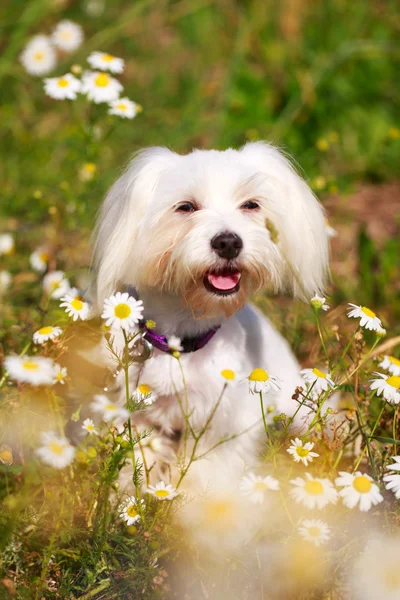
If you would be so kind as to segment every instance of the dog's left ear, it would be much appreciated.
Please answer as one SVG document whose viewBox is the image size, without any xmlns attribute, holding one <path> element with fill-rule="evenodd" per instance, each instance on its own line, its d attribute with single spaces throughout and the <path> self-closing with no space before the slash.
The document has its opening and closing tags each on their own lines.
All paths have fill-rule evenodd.
<svg viewBox="0 0 400 600">
<path fill-rule="evenodd" d="M 323 293 L 328 274 L 329 247 L 324 210 L 306 183 L 296 172 L 288 159 L 276 147 L 264 142 L 246 144 L 240 151 L 263 176 L 267 193 L 268 211 L 270 212 L 272 224 L 277 233 L 277 244 L 284 263 L 284 276 L 280 277 L 279 288 L 291 291 L 293 295 L 307 301 L 316 293 Z"/>
</svg>

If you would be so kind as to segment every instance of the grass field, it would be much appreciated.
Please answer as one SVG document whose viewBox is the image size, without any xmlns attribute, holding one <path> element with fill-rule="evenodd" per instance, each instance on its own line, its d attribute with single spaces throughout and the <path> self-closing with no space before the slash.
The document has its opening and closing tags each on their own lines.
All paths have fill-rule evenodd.
<svg viewBox="0 0 400 600">
<path fill-rule="evenodd" d="M 18 382 L 3 369 L 0 380 L 0 598 L 213 598 L 368 599 L 400 597 L 400 580 L 390 565 L 400 548 L 398 500 L 381 479 L 400 442 L 397 404 L 371 390 L 369 382 L 377 370 L 393 377 L 393 387 L 399 395 L 400 277 L 400 185 L 397 174 L 400 156 L 398 8 L 395 2 L 327 0 L 242 1 L 176 0 L 102 1 L 31 0 L 5 3 L 0 8 L 1 35 L 0 208 L 0 358 L 23 353 L 45 356 L 65 366 L 82 396 L 77 402 L 63 386 L 37 387 Z M 324 366 L 335 376 L 335 389 L 341 393 L 346 429 L 326 437 L 321 413 L 301 441 L 314 443 L 320 458 L 313 463 L 315 476 L 334 480 L 340 471 L 360 471 L 373 477 L 385 500 L 366 512 L 342 507 L 327 517 L 333 539 L 325 553 L 296 537 L 297 522 L 304 516 L 292 500 L 272 506 L 276 519 L 246 542 L 246 553 L 224 549 L 222 561 L 187 533 L 178 516 L 186 504 L 181 494 L 169 504 L 149 497 L 134 526 L 121 522 L 118 474 L 142 441 L 125 427 L 123 434 L 103 424 L 100 436 L 88 436 L 76 450 L 74 462 L 60 470 L 42 464 L 35 452 L 39 444 L 38 432 L 55 424 L 66 435 L 81 420 L 80 407 L 94 391 L 82 375 L 71 348 L 98 335 L 100 319 L 75 324 L 42 287 L 44 272 L 32 267 L 32 252 L 46 250 L 46 271 L 62 270 L 77 287 L 85 289 L 89 281 L 90 237 L 101 201 L 132 153 L 145 146 L 162 145 L 183 153 L 195 147 L 221 149 L 265 138 L 292 155 L 301 172 L 326 208 L 332 228 L 332 281 L 326 294 L 331 308 L 327 313 L 286 297 L 275 299 L 261 293 L 254 299 L 287 337 L 304 367 Z M 114 76 L 124 85 L 124 95 L 142 107 L 133 120 L 107 114 L 107 105 L 91 103 L 82 94 L 75 100 L 55 100 L 44 92 L 43 79 L 88 69 L 87 58 L 94 51 L 106 52 L 125 60 L 124 73 Z M 64 18 L 79 24 L 85 38 L 74 52 L 57 50 L 57 63 L 48 75 L 34 76 L 21 64 L 21 54 L 32 36 L 51 33 Z M 290 444 L 289 420 L 275 415 L 260 462 L 261 472 L 276 475 L 285 491 L 292 476 L 304 476 L 304 467 L 295 465 L 286 451 Z M 348 302 L 370 308 L 381 318 L 387 336 L 376 336 L 345 316 Z M 46 323 L 63 327 L 61 339 L 41 347 L 32 345 L 32 334 Z M 146 476 L 146 467 L 135 462 L 134 475 L 137 494 Z M 211 532 L 208 546 L 219 546 L 220 530 Z M 362 555 L 369 531 L 380 534 Z M 392 356 L 391 371 L 380 367 L 385 355 Z M 144 409 L 127 394 L 129 410 Z M 319 397 L 319 408 L 327 400 L 330 390 Z M 290 587 L 274 585 L 285 580 L 294 581 Z M 7 234 L 11 234 L 15 247 L 7 247 Z M 184 563 L 186 576 L 177 568 Z"/>
</svg>

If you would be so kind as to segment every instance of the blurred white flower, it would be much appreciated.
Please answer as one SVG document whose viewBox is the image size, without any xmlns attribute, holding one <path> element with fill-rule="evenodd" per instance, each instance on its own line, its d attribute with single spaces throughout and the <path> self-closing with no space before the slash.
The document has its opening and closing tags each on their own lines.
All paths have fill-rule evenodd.
<svg viewBox="0 0 400 600">
<path fill-rule="evenodd" d="M 151 485 L 146 489 L 146 492 L 153 496 L 161 501 L 166 500 L 171 500 L 177 496 L 178 494 L 177 490 L 173 488 L 171 484 L 166 485 L 163 481 L 159 481 L 155 486 Z"/>
<path fill-rule="evenodd" d="M 328 220 L 326 220 L 325 224 L 326 232 L 328 236 L 328 238 L 332 238 L 337 236 L 338 234 L 336 230 L 331 226 Z"/>
<path fill-rule="evenodd" d="M 388 371 L 392 374 L 396 376 L 400 376 L 400 360 L 397 358 L 393 356 L 388 355 L 384 355 L 384 361 L 380 362 L 378 366 Z"/>
<path fill-rule="evenodd" d="M 8 289 L 11 285 L 12 281 L 12 277 L 10 273 L 8 271 L 2 270 L 0 272 L 0 295 L 4 294 Z"/>
<path fill-rule="evenodd" d="M 136 104 L 132 101 L 125 97 L 126 98 L 121 98 L 113 101 L 109 103 L 110 108 L 108 114 L 112 115 L 116 115 L 124 118 L 131 119 L 135 117 L 138 112 L 138 108 Z"/>
<path fill-rule="evenodd" d="M 302 462 L 306 466 L 308 466 L 308 463 L 314 461 L 312 460 L 320 455 L 312 451 L 313 446 L 314 448 L 314 443 L 308 442 L 304 444 L 300 439 L 296 437 L 295 439 L 291 440 L 291 446 L 287 450 L 288 453 L 292 455 L 295 462 Z"/>
<path fill-rule="evenodd" d="M 371 390 L 377 390 L 377 394 L 378 396 L 382 395 L 389 403 L 394 404 L 398 404 L 400 401 L 400 376 L 394 375 L 390 375 L 390 376 L 376 372 L 374 374 L 380 378 L 378 379 L 371 380 L 370 387 Z"/>
<path fill-rule="evenodd" d="M 349 306 L 353 308 L 348 313 L 349 318 L 360 318 L 360 326 L 365 328 L 369 330 L 382 331 L 382 325 L 381 321 L 372 310 L 366 307 L 353 304 L 349 302 Z"/>
<path fill-rule="evenodd" d="M 68 73 L 60 77 L 48 78 L 44 79 L 44 88 L 46 94 L 54 99 L 60 100 L 65 99 L 75 100 L 81 88 L 81 82 L 73 75 Z"/>
<path fill-rule="evenodd" d="M 92 17 L 97 17 L 101 15 L 104 10 L 105 6 L 105 0 L 88 0 L 85 4 L 85 10 L 88 15 Z"/>
<path fill-rule="evenodd" d="M 75 449 L 66 438 L 58 435 L 51 431 L 42 434 L 41 437 L 42 446 L 35 452 L 44 463 L 55 468 L 60 469 L 64 468 L 72 462 L 75 455 Z"/>
<path fill-rule="evenodd" d="M 14 238 L 11 234 L 5 233 L 7 234 L 1 234 L 0 237 L 0 256 L 5 255 L 10 255 L 14 251 L 15 245 Z"/>
<path fill-rule="evenodd" d="M 93 180 L 96 174 L 97 168 L 96 164 L 92 163 L 84 163 L 79 171 L 79 179 L 82 181 L 89 181 Z"/>
<path fill-rule="evenodd" d="M 21 383 L 29 383 L 36 386 L 43 385 L 53 385 L 54 369 L 54 362 L 49 358 L 37 356 L 30 356 L 24 355 L 22 356 L 9 356 L 5 358 L 4 365 L 6 370 L 11 378 Z"/>
<path fill-rule="evenodd" d="M 311 520 L 303 520 L 301 525 L 298 529 L 299 534 L 306 540 L 318 546 L 319 546 L 330 538 L 330 529 L 328 525 L 324 522 L 317 519 Z"/>
<path fill-rule="evenodd" d="M 132 525 L 141 518 L 140 513 L 138 507 L 138 500 L 134 497 L 130 497 L 124 502 L 119 506 L 120 511 L 119 515 L 121 519 L 125 521 L 128 526 Z M 142 508 L 143 509 L 145 508 L 145 504 L 143 500 L 140 500 Z"/>
<path fill-rule="evenodd" d="M 44 273 L 47 268 L 49 260 L 49 254 L 45 249 L 39 248 L 33 252 L 30 256 L 30 262 L 31 266 L 36 272 L 40 273 Z"/>
<path fill-rule="evenodd" d="M 78 24 L 68 20 L 64 20 L 58 23 L 53 32 L 51 38 L 54 45 L 60 49 L 69 52 L 76 50 L 81 44 L 83 40 L 83 30 Z"/>
<path fill-rule="evenodd" d="M 48 74 L 56 66 L 56 53 L 48 37 L 44 35 L 37 35 L 30 40 L 26 46 L 20 58 L 22 64 L 28 73 L 33 75 L 40 76 Z"/>
<path fill-rule="evenodd" d="M 184 349 L 183 348 L 181 344 L 181 338 L 178 337 L 173 335 L 173 336 L 168 337 L 167 342 L 168 342 L 169 350 L 172 352 L 180 352 Z"/>
<path fill-rule="evenodd" d="M 157 397 L 155 393 L 148 384 L 143 383 L 138 385 L 134 393 L 134 399 L 138 402 L 143 402 L 147 405 L 151 405 L 156 401 Z"/>
<path fill-rule="evenodd" d="M 96 435 L 99 433 L 98 432 L 92 419 L 88 418 L 83 421 L 82 428 L 90 434 L 94 434 Z"/>
<path fill-rule="evenodd" d="M 334 388 L 335 385 L 333 381 L 330 376 L 330 373 L 326 373 L 316 368 L 311 369 L 309 368 L 300 371 L 301 375 L 310 389 L 312 386 L 311 397 L 316 399 L 322 392 L 326 392 L 330 389 Z"/>
<path fill-rule="evenodd" d="M 124 68 L 124 60 L 116 57 L 108 53 L 93 51 L 87 59 L 88 62 L 93 69 L 98 69 L 102 71 L 109 71 L 112 73 L 119 74 L 123 72 Z"/>
<path fill-rule="evenodd" d="M 72 288 L 68 290 L 68 293 L 60 298 L 61 302 L 60 307 L 64 308 L 66 313 L 75 321 L 79 319 L 83 320 L 87 320 L 90 316 L 90 307 L 89 303 L 85 301 L 83 296 L 77 288 Z"/>
<path fill-rule="evenodd" d="M 271 391 L 279 391 L 280 387 L 277 378 L 270 376 L 265 370 L 260 368 L 255 368 L 251 373 L 248 378 L 249 384 L 249 391 L 254 394 L 263 393 L 267 393 Z"/>
<path fill-rule="evenodd" d="M 93 101 L 95 103 L 110 102 L 116 100 L 123 88 L 123 87 L 119 81 L 107 74 L 102 72 L 89 72 L 84 73 L 82 80 L 82 93 L 86 94 L 89 100 Z"/>
<path fill-rule="evenodd" d="M 266 491 L 275 491 L 279 490 L 279 481 L 270 476 L 258 476 L 251 472 L 242 478 L 240 484 L 240 489 L 243 495 L 247 496 L 252 503 L 256 504 L 260 504 L 264 502 Z"/>
<path fill-rule="evenodd" d="M 396 499 L 400 499 L 400 474 L 399 473 L 395 474 L 388 474 L 383 477 L 383 481 L 386 482 L 385 485 L 386 489 L 391 490 L 395 495 Z M 392 458 L 395 462 L 386 466 L 386 470 L 396 471 L 400 471 L 400 456 L 393 456 Z"/>
<path fill-rule="evenodd" d="M 59 327 L 48 326 L 44 326 L 37 331 L 33 335 L 33 342 L 36 344 L 44 344 L 47 340 L 52 340 L 62 334 L 62 329 Z"/>
<path fill-rule="evenodd" d="M 336 478 L 335 484 L 343 488 L 338 492 L 343 502 L 348 508 L 353 509 L 358 503 L 360 511 L 364 512 L 370 510 L 371 507 L 378 504 L 383 501 L 383 496 L 381 495 L 378 487 L 370 476 L 357 471 L 357 472 L 353 474 L 345 472 L 339 472 L 340 477 Z"/>
<path fill-rule="evenodd" d="M 317 295 L 316 295 L 311 298 L 310 302 L 315 309 L 321 309 L 325 311 L 329 310 L 329 306 L 330 305 L 326 304 L 326 299 Z"/>
<path fill-rule="evenodd" d="M 67 371 L 66 367 L 61 367 L 57 362 L 54 366 L 54 376 L 53 383 L 59 383 L 64 386 L 67 376 Z"/>
<path fill-rule="evenodd" d="M 142 317 L 143 307 L 143 302 L 132 297 L 127 293 L 116 292 L 117 293 L 104 301 L 103 312 L 101 316 L 106 322 L 106 326 L 119 329 L 123 329 L 127 331 L 134 329 Z"/>
<path fill-rule="evenodd" d="M 94 401 L 90 405 L 93 411 L 97 412 L 101 414 L 102 418 L 105 422 L 117 421 L 122 422 L 127 420 L 129 416 L 129 412 L 124 408 L 120 406 L 113 403 L 107 396 L 103 395 L 94 395 Z"/>
<path fill-rule="evenodd" d="M 400 574 L 399 565 L 400 541 L 399 537 L 377 537 L 368 541 L 364 550 L 355 563 L 350 582 L 352 589 L 349 590 L 352 600 L 398 600 L 400 597 Z"/>
<path fill-rule="evenodd" d="M 295 487 L 291 489 L 289 493 L 294 500 L 298 503 L 304 504 L 307 508 L 312 509 L 316 508 L 321 509 L 330 503 L 335 504 L 337 501 L 337 492 L 331 481 L 325 478 L 313 478 L 309 473 L 305 473 L 305 479 L 299 477 L 289 482 Z"/>
<path fill-rule="evenodd" d="M 70 286 L 68 279 L 66 277 L 64 272 L 60 271 L 53 271 L 45 275 L 42 282 L 44 291 L 53 299 L 59 299 L 65 294 L 69 292 Z"/>
</svg>

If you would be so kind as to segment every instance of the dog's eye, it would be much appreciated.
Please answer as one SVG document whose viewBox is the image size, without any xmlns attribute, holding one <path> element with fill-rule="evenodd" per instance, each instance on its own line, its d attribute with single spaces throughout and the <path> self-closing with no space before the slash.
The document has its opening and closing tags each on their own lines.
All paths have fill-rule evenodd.
<svg viewBox="0 0 400 600">
<path fill-rule="evenodd" d="M 190 202 L 186 202 L 177 206 L 176 209 L 177 212 L 187 212 L 185 213 L 193 212 L 197 210 L 194 204 Z"/>
<path fill-rule="evenodd" d="M 253 200 L 250 200 L 241 205 L 242 210 L 243 209 L 248 210 L 255 210 L 259 208 L 260 208 L 260 206 L 257 202 Z"/>
</svg>

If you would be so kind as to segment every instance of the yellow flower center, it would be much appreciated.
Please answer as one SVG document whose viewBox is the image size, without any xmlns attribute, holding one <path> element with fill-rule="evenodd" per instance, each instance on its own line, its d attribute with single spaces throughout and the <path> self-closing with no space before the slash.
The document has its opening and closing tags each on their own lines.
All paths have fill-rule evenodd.
<svg viewBox="0 0 400 600">
<path fill-rule="evenodd" d="M 269 376 L 266 371 L 260 368 L 255 368 L 251 373 L 248 379 L 251 381 L 256 381 L 263 382 L 268 381 L 269 377 Z"/>
<path fill-rule="evenodd" d="M 117 318 L 122 319 L 127 318 L 131 313 L 131 309 L 127 304 L 121 303 L 116 306 L 114 310 L 114 313 Z"/>
<path fill-rule="evenodd" d="M 257 492 L 264 492 L 268 487 L 265 483 L 261 481 L 257 481 L 254 485 L 253 489 Z"/>
<path fill-rule="evenodd" d="M 39 365 L 36 362 L 32 361 L 26 361 L 23 363 L 23 367 L 24 369 L 34 371 L 39 369 Z"/>
<path fill-rule="evenodd" d="M 92 424 L 88 424 L 87 423 L 86 428 L 88 431 L 93 431 L 94 428 Z"/>
<path fill-rule="evenodd" d="M 324 489 L 322 483 L 318 481 L 314 480 L 308 480 L 305 485 L 304 488 L 307 493 L 311 495 L 319 495 L 323 494 Z"/>
<path fill-rule="evenodd" d="M 371 318 L 375 318 L 376 316 L 376 315 L 373 311 L 366 307 L 363 307 L 362 305 L 361 310 L 366 316 L 367 316 Z"/>
<path fill-rule="evenodd" d="M 371 481 L 365 476 L 359 476 L 354 479 L 354 480 L 352 485 L 356 491 L 362 494 L 370 492 L 372 485 Z"/>
<path fill-rule="evenodd" d="M 321 529 L 320 528 L 316 526 L 311 526 L 313 527 L 309 527 L 308 530 L 307 530 L 310 537 L 314 537 L 315 538 L 320 537 L 321 533 Z"/>
<path fill-rule="evenodd" d="M 138 514 L 138 513 L 137 509 L 135 505 L 131 505 L 126 509 L 126 513 L 127 513 L 129 517 L 133 518 L 137 516 Z"/>
<path fill-rule="evenodd" d="M 102 60 L 105 62 L 112 62 L 110 61 L 114 60 L 114 56 L 113 56 L 109 54 L 105 54 L 102 56 Z"/>
<path fill-rule="evenodd" d="M 105 408 L 106 410 L 113 411 L 117 409 L 117 406 L 113 404 L 109 403 L 111 404 L 106 405 Z"/>
<path fill-rule="evenodd" d="M 59 371 L 56 376 L 57 381 L 62 381 L 64 379 L 64 375 L 63 375 L 62 371 Z"/>
<path fill-rule="evenodd" d="M 387 384 L 395 388 L 396 389 L 400 389 L 400 376 L 390 376 L 386 381 Z"/>
<path fill-rule="evenodd" d="M 151 393 L 151 389 L 149 385 L 145 384 L 140 384 L 138 387 L 138 391 L 143 395 L 148 395 Z"/>
<path fill-rule="evenodd" d="M 48 254 L 44 252 L 42 253 L 40 253 L 39 257 L 41 261 L 42 261 L 47 263 L 49 258 Z"/>
<path fill-rule="evenodd" d="M 41 328 L 40 328 L 38 333 L 42 335 L 46 335 L 51 333 L 53 330 L 54 329 L 50 326 L 46 326 Z"/>
<path fill-rule="evenodd" d="M 214 523 L 222 524 L 228 520 L 233 516 L 233 508 L 230 502 L 222 501 L 215 501 L 207 504 L 206 509 L 206 516 L 208 520 Z"/>
<path fill-rule="evenodd" d="M 96 170 L 96 165 L 93 163 L 85 163 L 84 167 L 83 167 L 85 171 L 87 171 L 89 173 L 94 173 Z"/>
<path fill-rule="evenodd" d="M 51 282 L 50 286 L 53 290 L 57 289 L 60 285 L 60 280 L 56 280 L 56 281 Z"/>
<path fill-rule="evenodd" d="M 127 110 L 127 105 L 123 103 L 120 103 L 115 107 L 120 110 L 125 111 Z"/>
<path fill-rule="evenodd" d="M 69 30 L 65 30 L 61 32 L 60 33 L 60 37 L 65 41 L 67 41 L 71 39 L 72 37 L 72 32 Z"/>
<path fill-rule="evenodd" d="M 44 56 L 44 53 L 42 52 L 36 52 L 34 55 L 34 59 L 38 61 L 39 61 L 43 60 Z"/>
<path fill-rule="evenodd" d="M 71 301 L 71 305 L 75 310 L 79 311 L 82 310 L 83 306 L 83 301 L 79 298 L 81 297 L 76 297 Z"/>
<path fill-rule="evenodd" d="M 314 368 L 311 372 L 319 378 L 321 378 L 326 379 L 327 377 L 326 373 L 323 372 L 317 368 Z"/>
<path fill-rule="evenodd" d="M 69 83 L 69 81 L 65 78 L 60 78 L 59 80 L 58 78 L 57 84 L 58 86 L 63 88 L 68 87 Z"/>
<path fill-rule="evenodd" d="M 160 498 L 164 498 L 168 496 L 169 496 L 169 492 L 167 490 L 163 489 L 158 489 L 160 490 L 155 491 L 155 496 Z"/>
<path fill-rule="evenodd" d="M 390 363 L 400 367 L 400 360 L 392 356 L 391 357 L 390 355 L 389 360 Z"/>
<path fill-rule="evenodd" d="M 296 452 L 300 457 L 304 457 L 308 456 L 308 455 L 310 451 L 307 449 L 301 446 L 297 446 L 296 448 Z"/>
<path fill-rule="evenodd" d="M 389 565 L 385 570 L 384 575 L 385 587 L 391 591 L 395 591 L 400 589 L 400 573 L 397 565 Z"/>
<path fill-rule="evenodd" d="M 110 79 L 108 75 L 104 73 L 101 73 L 96 77 L 94 81 L 96 86 L 101 87 L 105 87 L 109 85 L 110 81 Z"/>
<path fill-rule="evenodd" d="M 233 381 L 235 378 L 235 373 L 233 370 L 227 369 L 225 369 L 221 371 L 222 378 L 223 377 L 229 381 Z"/>
<path fill-rule="evenodd" d="M 54 454 L 61 455 L 63 452 L 63 447 L 60 443 L 56 442 L 51 442 L 48 447 Z"/>
</svg>

